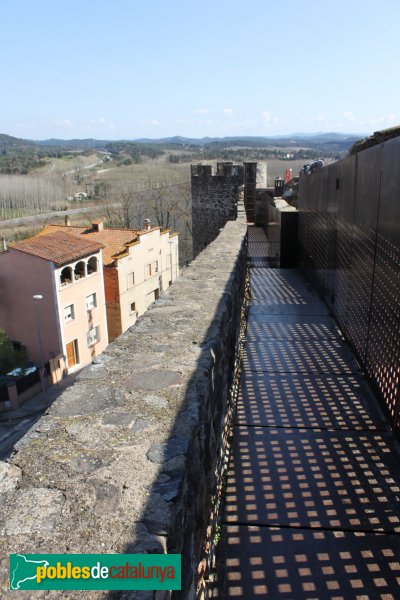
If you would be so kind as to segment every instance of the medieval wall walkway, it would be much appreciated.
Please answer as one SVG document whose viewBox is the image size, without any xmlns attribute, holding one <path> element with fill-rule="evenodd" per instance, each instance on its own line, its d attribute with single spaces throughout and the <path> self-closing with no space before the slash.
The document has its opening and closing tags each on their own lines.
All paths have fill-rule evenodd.
<svg viewBox="0 0 400 600">
<path fill-rule="evenodd" d="M 399 599 L 400 593 L 400 457 L 398 444 L 391 433 L 354 359 L 344 343 L 327 309 L 296 270 L 268 269 L 265 258 L 267 242 L 261 229 L 249 226 L 249 256 L 252 299 L 249 314 L 246 346 L 227 485 L 221 540 L 217 598 L 324 599 Z"/>
</svg>

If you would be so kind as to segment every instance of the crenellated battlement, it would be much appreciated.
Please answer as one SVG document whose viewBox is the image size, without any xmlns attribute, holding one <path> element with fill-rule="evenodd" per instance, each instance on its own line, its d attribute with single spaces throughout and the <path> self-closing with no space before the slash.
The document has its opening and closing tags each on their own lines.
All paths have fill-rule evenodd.
<svg viewBox="0 0 400 600">
<path fill-rule="evenodd" d="M 242 194 L 245 181 L 245 165 L 231 162 L 218 162 L 216 166 L 199 164 L 191 165 L 192 213 L 193 239 L 193 248 L 195 257 L 210 243 L 218 236 L 220 230 L 229 221 L 235 220 L 237 216 L 237 206 Z"/>
<path fill-rule="evenodd" d="M 212 165 L 195 164 L 191 165 L 191 174 L 192 178 L 194 177 L 203 178 L 216 177 L 214 178 L 223 177 L 228 178 L 235 177 L 244 178 L 244 165 L 240 164 L 235 164 L 230 161 L 225 162 L 217 162 L 216 166 Z"/>
</svg>

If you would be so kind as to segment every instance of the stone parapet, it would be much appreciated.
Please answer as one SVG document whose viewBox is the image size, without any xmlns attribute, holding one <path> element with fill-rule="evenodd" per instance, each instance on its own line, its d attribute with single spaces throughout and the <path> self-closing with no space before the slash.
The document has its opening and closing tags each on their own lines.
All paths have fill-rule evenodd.
<svg viewBox="0 0 400 600">
<path fill-rule="evenodd" d="M 79 375 L 75 384 L 66 390 L 20 442 L 9 462 L 0 463 L 0 598 L 7 593 L 8 553 L 104 553 L 173 552 L 182 553 L 183 591 L 173 597 L 188 598 L 193 595 L 195 570 L 201 553 L 202 538 L 207 521 L 210 498 L 215 485 L 215 469 L 222 452 L 221 439 L 227 408 L 246 272 L 246 226 L 242 220 L 227 223 L 222 232 L 133 327 L 117 339 Z M 153 598 L 153 593 L 123 593 L 111 597 L 108 592 L 85 592 L 85 598 Z M 44 595 L 53 598 L 82 598 L 83 592 L 53 592 Z M 19 598 L 31 598 L 30 592 L 19 592 Z"/>
</svg>

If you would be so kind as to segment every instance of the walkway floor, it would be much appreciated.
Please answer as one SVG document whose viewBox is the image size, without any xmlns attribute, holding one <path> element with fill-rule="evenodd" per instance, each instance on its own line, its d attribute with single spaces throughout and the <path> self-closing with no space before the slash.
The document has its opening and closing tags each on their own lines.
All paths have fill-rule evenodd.
<svg viewBox="0 0 400 600">
<path fill-rule="evenodd" d="M 366 384 L 358 365 L 347 348 L 325 306 L 296 270 L 268 269 L 265 258 L 266 240 L 261 229 L 249 226 L 249 248 L 251 295 L 246 345 L 227 484 L 222 530 L 217 589 L 214 595 L 219 598 L 316 599 L 386 599 L 400 599 L 400 450 Z"/>
</svg>

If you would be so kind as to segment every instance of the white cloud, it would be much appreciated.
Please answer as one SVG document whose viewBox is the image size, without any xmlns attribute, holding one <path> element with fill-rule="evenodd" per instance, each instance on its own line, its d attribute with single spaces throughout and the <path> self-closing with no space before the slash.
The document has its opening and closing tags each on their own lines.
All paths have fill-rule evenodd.
<svg viewBox="0 0 400 600">
<path fill-rule="evenodd" d="M 354 123 L 357 120 L 353 112 L 351 111 L 345 111 L 343 114 L 343 116 L 347 121 L 352 122 Z"/>
<path fill-rule="evenodd" d="M 113 123 L 109 122 L 103 117 L 99 117 L 91 120 L 78 122 L 74 124 L 78 130 L 82 132 L 82 135 L 106 135 L 101 132 L 111 131 L 112 133 L 116 127 Z"/>
<path fill-rule="evenodd" d="M 279 118 L 275 117 L 272 116 L 271 112 L 267 111 L 262 111 L 261 115 L 263 119 L 263 123 L 266 128 L 270 128 L 279 123 Z"/>
<path fill-rule="evenodd" d="M 234 114 L 234 110 L 230 108 L 223 108 L 223 113 L 227 115 L 232 115 Z"/>
<path fill-rule="evenodd" d="M 185 118 L 177 118 L 173 120 L 173 122 L 180 125 L 184 124 L 185 125 L 191 125 L 192 123 L 193 122 L 189 119 Z"/>
<path fill-rule="evenodd" d="M 271 120 L 272 116 L 270 112 L 268 111 L 264 111 L 261 113 L 263 118 L 264 124 L 267 128 L 268 127 L 271 125 Z"/>
<path fill-rule="evenodd" d="M 363 121 L 360 121 L 360 125 L 381 129 L 392 127 L 400 124 L 400 116 L 393 113 L 391 113 L 386 116 L 376 117 L 372 117 Z"/>
<path fill-rule="evenodd" d="M 237 132 L 242 132 L 246 133 L 254 131 L 253 130 L 257 131 L 258 130 L 258 126 L 257 122 L 253 120 L 247 119 L 248 120 L 238 121 L 229 124 L 229 130 L 231 130 Z"/>
<path fill-rule="evenodd" d="M 82 120 L 74 119 L 60 116 L 55 118 L 32 121 L 19 122 L 14 125 L 14 134 L 23 137 L 38 139 L 44 139 L 50 137 L 68 138 L 99 137 L 106 136 L 111 133 L 114 134 L 116 126 L 103 117 L 96 117 L 92 119 Z"/>
<path fill-rule="evenodd" d="M 67 118 L 63 118 L 58 120 L 57 120 L 54 122 L 56 126 L 63 128 L 61 129 L 65 129 L 69 130 L 72 129 L 75 125 L 75 123 L 69 119 Z"/>
<path fill-rule="evenodd" d="M 192 111 L 194 115 L 195 114 L 202 114 L 200 115 L 209 114 L 211 112 L 210 109 L 204 108 L 198 108 L 200 109 L 195 109 Z"/>
<path fill-rule="evenodd" d="M 309 117 L 302 119 L 302 123 L 306 124 L 307 126 L 311 126 L 320 130 L 326 130 L 335 129 L 335 125 L 333 125 L 331 121 L 323 114 L 320 114 L 315 116 Z"/>
<path fill-rule="evenodd" d="M 157 119 L 151 119 L 150 121 L 150 125 L 154 126 L 158 126 L 160 125 L 160 121 Z"/>
</svg>

